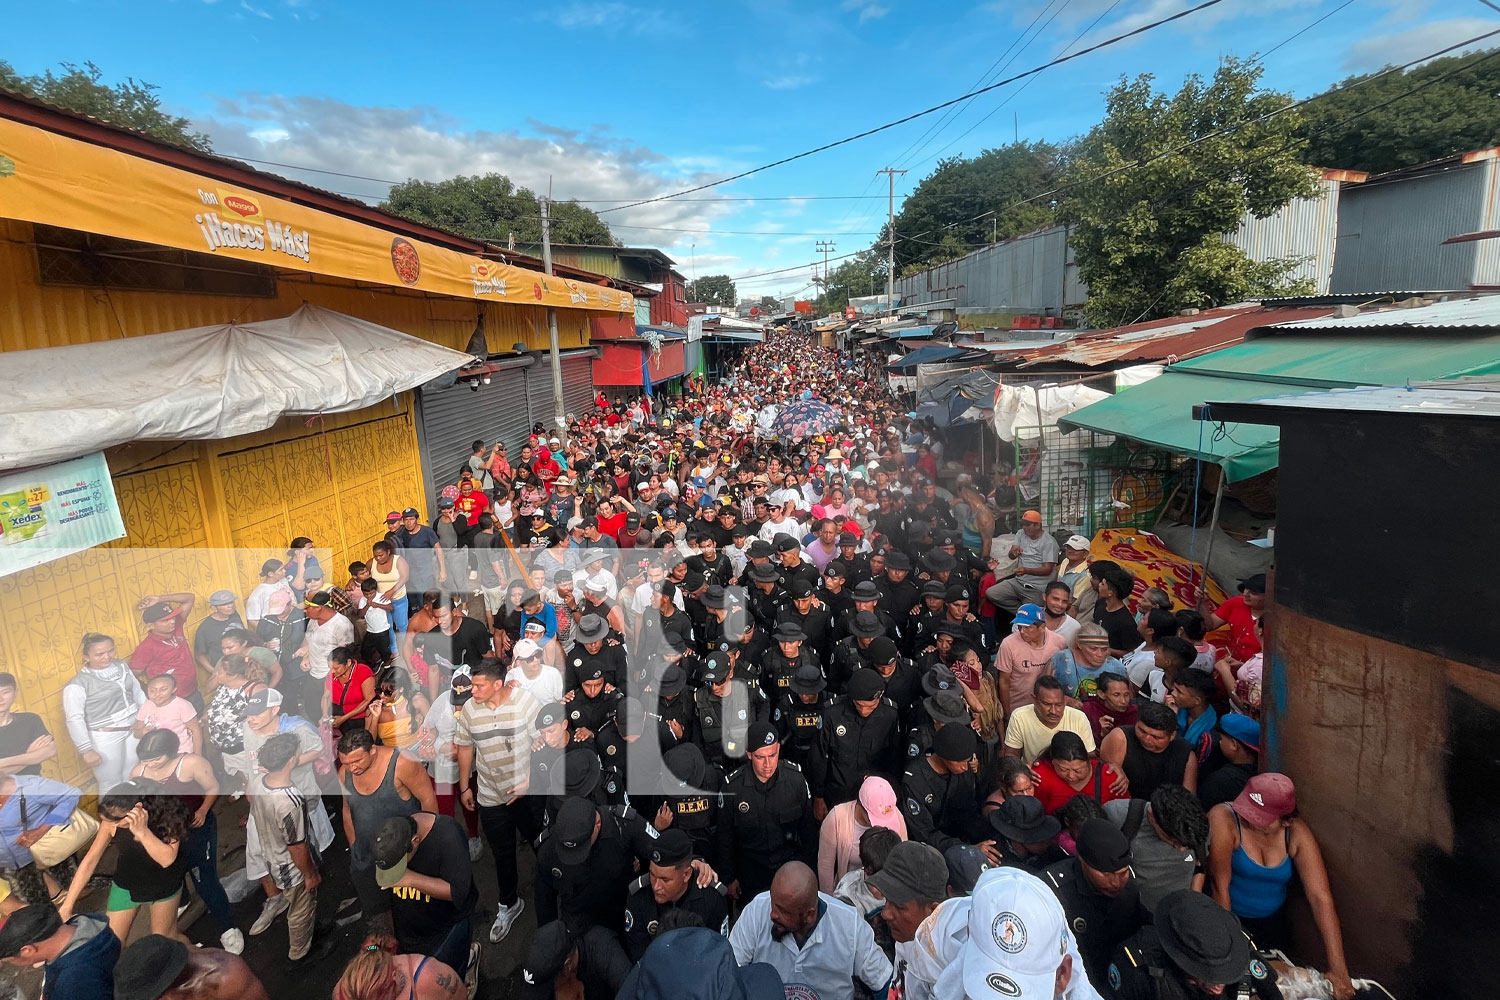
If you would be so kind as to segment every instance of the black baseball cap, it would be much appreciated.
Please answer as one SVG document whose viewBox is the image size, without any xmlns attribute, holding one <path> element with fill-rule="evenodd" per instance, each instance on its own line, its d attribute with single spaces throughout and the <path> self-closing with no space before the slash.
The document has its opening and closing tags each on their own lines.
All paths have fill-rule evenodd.
<svg viewBox="0 0 1500 1000">
<path fill-rule="evenodd" d="M 650 855 L 651 864 L 663 867 L 677 867 L 693 857 L 693 843 L 689 834 L 675 827 L 670 827 L 659 835 Z"/>
<path fill-rule="evenodd" d="M 754 722 L 749 726 L 747 736 L 747 749 L 752 752 L 779 743 L 779 738 L 776 730 L 769 722 Z"/>
<path fill-rule="evenodd" d="M 847 690 L 851 699 L 859 701 L 869 701 L 880 697 L 885 691 L 886 681 L 877 671 L 867 668 L 861 668 L 854 671 L 847 685 Z"/>
<path fill-rule="evenodd" d="M 383 888 L 391 888 L 405 875 L 412 851 L 411 843 L 418 830 L 416 821 L 410 816 L 388 817 L 377 829 L 372 851 L 377 885 Z"/>
<path fill-rule="evenodd" d="M 598 810 L 594 803 L 580 796 L 569 796 L 564 799 L 557 813 L 553 835 L 557 841 L 556 849 L 559 860 L 567 865 L 580 865 L 587 861 L 591 850 L 595 823 L 598 816 Z"/>
<path fill-rule="evenodd" d="M 1080 829 L 1076 839 L 1078 856 L 1083 863 L 1101 872 L 1110 873 L 1120 871 L 1132 863 L 1130 844 L 1120 829 L 1106 819 L 1096 818 L 1086 821 Z"/>
<path fill-rule="evenodd" d="M 937 732 L 933 742 L 933 752 L 945 760 L 956 762 L 967 761 L 977 753 L 978 739 L 973 729 L 966 725 L 954 723 L 945 725 Z"/>
</svg>

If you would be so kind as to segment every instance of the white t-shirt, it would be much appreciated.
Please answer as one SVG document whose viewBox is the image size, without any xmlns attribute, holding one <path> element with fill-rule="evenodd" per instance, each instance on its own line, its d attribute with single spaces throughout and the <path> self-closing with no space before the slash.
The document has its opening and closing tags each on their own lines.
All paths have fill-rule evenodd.
<svg viewBox="0 0 1500 1000">
<path fill-rule="evenodd" d="M 364 617 L 367 632 L 374 633 L 389 631 L 390 627 L 389 612 L 373 605 L 369 599 L 361 597 L 360 608 L 364 610 Z M 374 599 L 383 603 L 390 603 L 384 593 L 377 592 Z"/>
<path fill-rule="evenodd" d="M 1064 615 L 1062 624 L 1053 631 L 1062 636 L 1071 643 L 1075 635 L 1081 627 L 1081 622 L 1069 615 Z"/>
<path fill-rule="evenodd" d="M 516 666 L 509 669 L 506 675 L 506 683 L 516 685 L 525 690 L 542 706 L 563 700 L 564 686 L 562 673 L 556 668 L 543 664 L 537 678 L 529 678 L 520 667 Z"/>
<path fill-rule="evenodd" d="M 290 599 L 292 595 L 289 584 L 284 580 L 274 583 L 261 583 L 254 588 L 246 599 L 246 621 L 258 621 L 267 616 L 269 599 L 273 593 L 279 589 L 285 590 Z"/>
<path fill-rule="evenodd" d="M 308 621 L 305 636 L 307 655 L 308 674 L 315 679 L 324 680 L 330 672 L 329 657 L 334 648 L 352 643 L 354 639 L 353 625 L 343 614 L 335 613 L 326 623 L 320 624 L 314 621 Z"/>
</svg>

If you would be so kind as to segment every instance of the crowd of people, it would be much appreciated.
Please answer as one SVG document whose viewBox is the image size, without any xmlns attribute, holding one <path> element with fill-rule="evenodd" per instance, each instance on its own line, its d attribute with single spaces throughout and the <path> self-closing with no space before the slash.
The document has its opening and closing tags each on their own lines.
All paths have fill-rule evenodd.
<svg viewBox="0 0 1500 1000">
<path fill-rule="evenodd" d="M 16 678 L 0 673 L 0 961 L 46 968 L 44 998 L 87 1000 L 265 996 L 240 952 L 284 918 L 290 963 L 318 963 L 318 890 L 330 863 L 347 869 L 371 935 L 337 980 L 336 1000 L 474 997 L 483 947 L 509 938 L 529 906 L 535 919 L 520 978 L 524 998 L 715 996 L 1034 998 L 1275 996 L 1292 940 L 1288 900 L 1299 883 L 1322 941 L 1328 996 L 1354 995 L 1321 853 L 1288 777 L 1261 771 L 1260 658 L 1266 581 L 1251 577 L 1228 602 L 1177 609 L 1078 537 L 1053 534 L 1036 511 L 1018 512 L 1003 478 L 989 482 L 887 393 L 881 369 L 786 334 L 747 351 L 723 379 L 673 397 L 597 398 L 593 409 L 519 446 L 480 438 L 426 524 L 415 507 L 393 510 L 368 557 L 342 568 L 322 565 L 314 538 L 296 537 L 247 594 L 211 592 L 203 617 L 191 592 L 140 596 L 143 638 L 127 657 L 110 635 L 82 635 L 77 673 L 62 690 L 66 738 L 14 707 Z M 218 813 L 246 798 L 246 876 L 264 892 L 257 918 L 237 927 L 218 869 Z M 85 809 L 80 789 L 42 775 L 65 741 L 94 774 L 98 810 Z M 188 881 L 219 931 L 218 948 L 190 947 L 177 919 Z M 84 906 L 90 881 L 112 847 L 113 870 L 102 914 Z M 475 862 L 490 853 L 499 907 L 481 916 Z M 822 423 L 789 434 L 777 415 L 808 401 Z M 142 910 L 151 932 L 123 948 Z M 522 884 L 522 855 L 533 854 L 535 877 Z"/>
</svg>

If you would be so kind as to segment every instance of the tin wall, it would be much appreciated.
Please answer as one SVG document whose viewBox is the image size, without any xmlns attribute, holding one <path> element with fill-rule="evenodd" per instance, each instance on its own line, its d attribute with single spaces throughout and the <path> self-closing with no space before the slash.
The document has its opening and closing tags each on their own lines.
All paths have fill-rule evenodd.
<svg viewBox="0 0 1500 1000">
<path fill-rule="evenodd" d="M 1054 226 L 1008 240 L 897 280 L 894 289 L 903 306 L 953 298 L 957 308 L 992 307 L 1004 311 L 1059 315 L 1063 307 L 1083 304 L 1087 299 L 1087 288 L 1078 279 L 1071 248 L 1067 247 L 1064 227 Z"/>
<path fill-rule="evenodd" d="M 1340 181 L 1321 180 L 1319 193 L 1316 197 L 1298 199 L 1267 218 L 1257 219 L 1247 211 L 1238 230 L 1227 238 L 1228 242 L 1243 249 L 1252 260 L 1259 261 L 1289 257 L 1304 258 L 1288 277 L 1312 280 L 1314 294 L 1327 294 L 1333 270 L 1340 205 Z"/>
<path fill-rule="evenodd" d="M 1337 252 L 1329 290 L 1336 294 L 1401 290 L 1466 290 L 1476 285 L 1500 285 L 1500 248 L 1489 246 L 1494 240 L 1443 245 L 1453 236 L 1497 227 L 1496 160 L 1483 160 L 1428 173 L 1397 177 L 1346 187 L 1342 193 L 1338 221 Z"/>
</svg>

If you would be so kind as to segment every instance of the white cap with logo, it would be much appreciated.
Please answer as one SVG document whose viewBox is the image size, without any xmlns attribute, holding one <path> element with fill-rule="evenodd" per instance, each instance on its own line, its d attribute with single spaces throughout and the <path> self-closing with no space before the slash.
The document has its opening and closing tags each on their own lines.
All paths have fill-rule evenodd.
<svg viewBox="0 0 1500 1000">
<path fill-rule="evenodd" d="M 968 940 L 959 955 L 964 991 L 971 1000 L 1051 1000 L 1056 994 L 1056 972 L 1070 951 L 1065 914 L 1057 898 L 1040 878 L 1014 868 L 995 868 L 984 873 L 976 883 L 971 899 Z M 1083 970 L 1074 968 L 1075 977 Z"/>
</svg>

